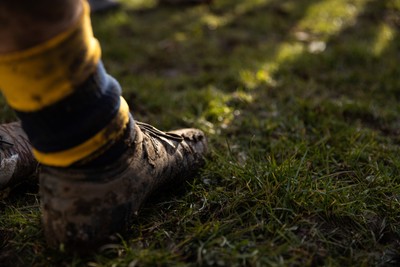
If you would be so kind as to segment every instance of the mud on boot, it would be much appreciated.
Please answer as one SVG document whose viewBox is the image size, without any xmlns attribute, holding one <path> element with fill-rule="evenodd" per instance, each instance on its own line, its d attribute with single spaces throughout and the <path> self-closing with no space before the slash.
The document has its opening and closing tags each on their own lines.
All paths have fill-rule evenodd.
<svg viewBox="0 0 400 267">
<path fill-rule="evenodd" d="M 43 167 L 40 178 L 40 189 L 44 231 L 48 245 L 58 248 L 62 243 L 67 250 L 80 253 L 87 253 L 97 248 L 106 242 L 113 233 L 125 233 L 131 226 L 132 220 L 142 204 L 151 193 L 171 183 L 181 183 L 190 178 L 204 165 L 204 156 L 207 150 L 207 141 L 202 131 L 195 129 L 185 129 L 164 133 L 147 124 L 136 122 L 131 122 L 131 137 L 126 141 L 130 148 L 120 158 L 110 165 L 94 169 L 59 169 L 51 167 Z"/>
<path fill-rule="evenodd" d="M 37 177 L 38 162 L 35 160 L 31 151 L 31 145 L 24 131 L 22 130 L 20 122 L 11 122 L 13 123 L 3 124 L 0 125 L 0 190 L 17 184 L 22 181 L 33 177 Z"/>
</svg>

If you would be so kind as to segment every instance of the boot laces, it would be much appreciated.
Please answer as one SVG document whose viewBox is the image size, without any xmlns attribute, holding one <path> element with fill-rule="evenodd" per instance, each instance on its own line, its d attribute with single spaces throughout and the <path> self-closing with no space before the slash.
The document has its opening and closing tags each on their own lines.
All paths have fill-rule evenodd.
<svg viewBox="0 0 400 267">
<path fill-rule="evenodd" d="M 136 123 L 141 129 L 146 131 L 147 132 L 153 137 L 163 137 L 169 139 L 171 139 L 178 142 L 182 142 L 184 139 L 183 137 L 177 134 L 172 133 L 168 132 L 163 132 L 152 126 L 148 124 L 141 122 L 136 122 Z"/>
</svg>

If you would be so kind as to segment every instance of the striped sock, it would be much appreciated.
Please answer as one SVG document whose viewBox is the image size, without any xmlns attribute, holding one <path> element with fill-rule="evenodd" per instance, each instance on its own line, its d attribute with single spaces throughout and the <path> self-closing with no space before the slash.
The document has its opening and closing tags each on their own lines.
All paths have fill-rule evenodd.
<svg viewBox="0 0 400 267">
<path fill-rule="evenodd" d="M 84 0 L 85 11 L 79 21 L 69 29 L 41 44 L 23 51 L 0 55 L 0 87 L 7 101 L 22 121 L 22 125 L 32 144 L 35 157 L 41 163 L 48 166 L 65 167 L 87 164 L 103 164 L 123 153 L 125 147 L 122 141 L 127 133 L 130 119 L 129 108 L 125 100 L 121 96 L 121 88 L 117 81 L 107 74 L 100 60 L 100 47 L 92 32 L 88 4 Z"/>
</svg>

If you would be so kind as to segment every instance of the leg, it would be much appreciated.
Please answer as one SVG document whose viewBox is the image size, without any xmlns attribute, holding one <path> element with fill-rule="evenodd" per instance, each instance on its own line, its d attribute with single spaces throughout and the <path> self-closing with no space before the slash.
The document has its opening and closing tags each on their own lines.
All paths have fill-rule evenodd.
<svg viewBox="0 0 400 267">
<path fill-rule="evenodd" d="M 119 84 L 106 73 L 100 61 L 100 47 L 91 30 L 89 11 L 86 1 L 76 0 L 68 0 L 61 12 L 65 12 L 60 22 L 48 26 L 50 20 L 42 19 L 37 26 L 38 32 L 43 33 L 34 41 L 12 35 L 11 41 L 3 47 L 0 57 L 0 76 L 7 78 L 0 80 L 0 86 L 9 104 L 17 113 L 32 144 L 35 157 L 42 165 L 40 177 L 40 188 L 44 230 L 48 243 L 53 246 L 63 244 L 72 249 L 89 249 L 102 244 L 111 234 L 128 229 L 132 218 L 149 194 L 169 183 L 183 180 L 191 177 L 204 163 L 203 156 L 206 151 L 206 141 L 203 133 L 195 128 L 166 133 L 160 131 L 149 125 L 134 121 L 129 113 L 129 109 L 121 94 Z M 38 15 L 31 13 L 32 18 Z M 34 2 L 50 2 L 42 0 Z"/>
<path fill-rule="evenodd" d="M 0 43 L 0 57 L 5 54 L 26 49 L 41 43 L 56 35 L 67 28 L 76 21 L 82 10 L 79 0 L 56 1 L 50 0 L 31 1 L 27 0 L 11 1 L 5 0 L 0 2 L 0 36 L 2 41 Z M 31 176 L 36 176 L 37 172 L 37 162 L 33 157 L 28 139 L 19 122 L 0 125 L 0 190 L 14 185 Z M 25 30 L 29 27 L 29 31 Z"/>
<path fill-rule="evenodd" d="M 0 23 L 3 27 L 0 27 L 0 35 L 2 38 L 2 42 L 0 42 L 0 54 L 18 51 L 34 46 L 43 42 L 63 31 L 70 27 L 78 18 L 82 11 L 82 6 L 79 4 L 80 0 L 40 0 L 36 1 L 24 0 L 4 0 L 0 2 Z"/>
</svg>

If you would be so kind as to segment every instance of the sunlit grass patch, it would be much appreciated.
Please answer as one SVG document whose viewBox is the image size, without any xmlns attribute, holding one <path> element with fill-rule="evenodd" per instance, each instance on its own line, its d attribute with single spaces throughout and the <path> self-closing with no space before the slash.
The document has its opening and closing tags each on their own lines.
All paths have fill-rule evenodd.
<svg viewBox="0 0 400 267">
<path fill-rule="evenodd" d="M 324 1 L 320 1 L 310 6 L 306 12 L 305 15 L 298 25 L 299 28 L 307 30 L 323 39 L 336 34 L 343 28 L 356 22 L 357 15 L 361 12 L 368 1 L 364 0 L 351 1 L 345 0 L 328 0 Z"/>
</svg>

